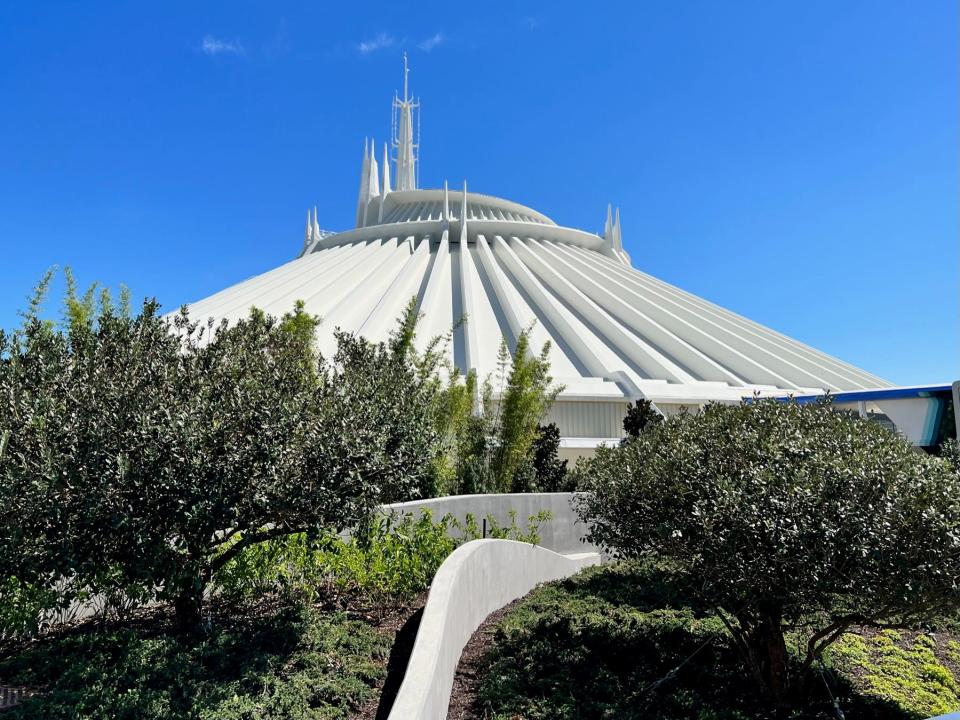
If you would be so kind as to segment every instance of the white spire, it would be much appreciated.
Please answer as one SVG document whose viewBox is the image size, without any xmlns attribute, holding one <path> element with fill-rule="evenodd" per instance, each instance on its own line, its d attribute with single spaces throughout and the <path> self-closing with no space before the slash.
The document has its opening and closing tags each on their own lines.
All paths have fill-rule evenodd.
<svg viewBox="0 0 960 720">
<path fill-rule="evenodd" d="M 380 195 L 379 174 L 379 167 L 375 157 L 375 142 L 372 140 L 370 148 L 370 167 L 368 175 L 369 175 L 369 194 L 370 198 Z"/>
<path fill-rule="evenodd" d="M 622 242 L 619 207 L 617 208 L 614 222 L 612 230 L 612 241 L 614 250 L 618 251 L 622 251 Z"/>
<path fill-rule="evenodd" d="M 404 53 L 404 93 L 402 101 L 395 95 L 393 104 L 394 112 L 399 111 L 399 122 L 397 126 L 397 136 L 393 139 L 393 143 L 397 150 L 396 161 L 396 189 L 400 191 L 416 189 L 416 151 L 419 147 L 414 143 L 413 134 L 413 123 L 412 112 L 414 108 L 419 108 L 419 104 L 409 97 L 409 84 L 408 80 L 409 70 L 406 53 Z"/>
<path fill-rule="evenodd" d="M 382 170 L 383 176 L 383 184 L 382 193 L 378 207 L 378 214 L 377 223 L 382 225 L 385 205 L 387 195 L 391 192 L 390 179 L 390 167 L 388 150 L 386 142 L 384 143 L 383 164 Z"/>
<path fill-rule="evenodd" d="M 610 244 L 612 240 L 612 204 L 608 203 L 607 214 L 606 220 L 604 228 L 604 239 Z"/>
<path fill-rule="evenodd" d="M 304 242 L 305 247 L 309 246 L 312 239 L 312 229 L 310 211 L 308 208 L 307 215 Z"/>
<path fill-rule="evenodd" d="M 320 230 L 317 217 L 317 208 L 318 207 L 314 206 L 313 211 L 312 234 L 312 239 L 316 241 L 320 239 Z"/>
<path fill-rule="evenodd" d="M 467 241 L 467 183 L 464 179 L 460 220 L 461 224 L 461 233 L 460 242 L 464 245 Z"/>
<path fill-rule="evenodd" d="M 359 194 L 356 217 L 356 226 L 360 228 L 363 224 L 365 211 L 369 197 L 369 182 L 370 162 L 369 141 L 365 137 L 364 155 L 362 164 Z"/>
<path fill-rule="evenodd" d="M 379 183 L 379 170 L 375 155 L 375 141 L 372 141 L 370 146 L 369 161 L 369 165 L 367 173 L 368 184 L 366 201 L 363 211 L 363 226 L 367 226 L 370 203 L 374 198 L 378 198 L 380 194 Z"/>
<path fill-rule="evenodd" d="M 391 192 L 390 171 L 390 165 L 388 147 L 388 145 L 385 141 L 383 152 L 383 166 L 382 170 L 383 174 L 383 194 L 385 196 Z"/>
<path fill-rule="evenodd" d="M 449 224 L 450 216 L 450 211 L 449 196 L 448 183 L 445 179 L 444 184 L 444 200 L 443 209 L 442 220 Z"/>
</svg>

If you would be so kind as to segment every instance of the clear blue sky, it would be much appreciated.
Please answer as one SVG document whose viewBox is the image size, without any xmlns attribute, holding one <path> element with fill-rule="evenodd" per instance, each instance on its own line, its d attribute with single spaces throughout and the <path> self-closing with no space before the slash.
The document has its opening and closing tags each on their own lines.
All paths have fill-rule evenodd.
<svg viewBox="0 0 960 720">
<path fill-rule="evenodd" d="M 0 5 L 0 325 L 10 328 L 34 283 L 51 264 L 72 265 L 80 282 L 126 283 L 137 297 L 153 295 L 171 309 L 293 258 L 301 246 L 305 209 L 316 202 L 322 228 L 345 229 L 352 224 L 364 135 L 387 139 L 392 91 L 401 83 L 401 51 L 410 51 L 413 90 L 422 98 L 422 186 L 468 183 L 472 189 L 524 202 L 564 224 L 599 231 L 608 201 L 622 207 L 624 242 L 637 267 L 903 385 L 960 379 L 958 336 L 958 10 L 954 0 L 830 2 L 461 3 L 169 2 L 10 2 Z"/>
</svg>

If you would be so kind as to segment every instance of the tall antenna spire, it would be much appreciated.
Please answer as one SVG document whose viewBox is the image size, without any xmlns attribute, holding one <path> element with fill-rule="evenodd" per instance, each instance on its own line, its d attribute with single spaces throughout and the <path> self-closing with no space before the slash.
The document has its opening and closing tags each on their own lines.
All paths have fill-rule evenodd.
<svg viewBox="0 0 960 720">
<path fill-rule="evenodd" d="M 399 115 L 396 135 L 393 139 L 393 146 L 397 149 L 396 162 L 396 190 L 400 191 L 409 190 L 415 190 L 417 186 L 416 166 L 418 145 L 414 143 L 413 132 L 413 109 L 419 109 L 419 103 L 413 100 L 409 94 L 409 67 L 406 53 L 404 53 L 404 87 L 402 100 L 395 95 L 393 103 L 394 113 Z"/>
<path fill-rule="evenodd" d="M 370 179 L 369 181 L 370 163 L 369 139 L 365 137 L 364 155 L 361 170 L 360 186 L 359 193 L 356 217 L 356 227 L 362 227 L 364 223 L 365 212 L 367 204 L 370 198 L 369 191 Z"/>
</svg>

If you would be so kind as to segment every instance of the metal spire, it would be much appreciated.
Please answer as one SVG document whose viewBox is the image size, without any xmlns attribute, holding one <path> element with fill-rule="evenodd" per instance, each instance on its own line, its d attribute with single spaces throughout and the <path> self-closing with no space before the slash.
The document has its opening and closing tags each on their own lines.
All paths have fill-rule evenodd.
<svg viewBox="0 0 960 720">
<path fill-rule="evenodd" d="M 370 163 L 369 140 L 365 137 L 364 155 L 362 164 L 358 202 L 356 216 L 356 226 L 360 227 L 363 225 L 365 210 L 369 196 L 369 179 Z"/>
<path fill-rule="evenodd" d="M 379 197 L 380 193 L 379 184 L 379 170 L 375 155 L 375 141 L 371 141 L 369 157 L 369 166 L 367 174 L 368 182 L 366 202 L 363 213 L 363 225 L 368 226 L 368 216 L 371 199 Z"/>
<path fill-rule="evenodd" d="M 310 211 L 308 208 L 307 215 L 305 232 L 304 241 L 304 246 L 306 247 L 310 244 L 312 237 L 312 228 Z"/>
<path fill-rule="evenodd" d="M 393 139 L 393 146 L 397 149 L 396 160 L 396 191 L 416 190 L 416 151 L 419 147 L 414 143 L 413 134 L 413 109 L 419 109 L 419 103 L 414 101 L 409 95 L 409 68 L 406 53 L 404 53 L 404 93 L 402 101 L 395 95 L 393 103 L 394 113 L 399 113 L 399 122 L 397 126 L 397 135 Z"/>
<path fill-rule="evenodd" d="M 465 245 L 467 241 L 467 193 L 467 181 L 464 180 L 462 199 L 461 215 L 460 219 L 461 225 L 461 235 L 460 242 Z"/>
<path fill-rule="evenodd" d="M 385 141 L 383 152 L 383 166 L 382 170 L 383 174 L 383 194 L 385 196 L 391 192 L 390 171 L 390 165 L 388 147 L 388 145 Z"/>
<path fill-rule="evenodd" d="M 391 192 L 390 177 L 390 164 L 387 143 L 384 143 L 383 162 L 382 172 L 383 174 L 383 182 L 382 193 L 378 208 L 377 224 L 382 224 L 383 220 L 385 203 L 387 196 Z"/>
<path fill-rule="evenodd" d="M 449 223 L 450 217 L 450 211 L 449 196 L 448 183 L 445 179 L 444 184 L 444 198 L 442 219 L 445 223 Z"/>
<path fill-rule="evenodd" d="M 622 243 L 620 219 L 619 206 L 616 211 L 612 234 L 613 248 L 618 251 L 622 251 Z"/>
<path fill-rule="evenodd" d="M 318 207 L 314 206 L 313 211 L 312 234 L 312 238 L 314 241 L 319 240 L 320 236 L 320 230 L 317 217 L 317 208 Z"/>
</svg>

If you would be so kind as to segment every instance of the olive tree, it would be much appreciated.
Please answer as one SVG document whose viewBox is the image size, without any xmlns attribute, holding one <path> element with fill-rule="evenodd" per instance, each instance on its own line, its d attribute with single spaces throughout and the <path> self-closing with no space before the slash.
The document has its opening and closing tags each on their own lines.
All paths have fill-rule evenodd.
<svg viewBox="0 0 960 720">
<path fill-rule="evenodd" d="M 629 443 L 600 451 L 581 468 L 580 517 L 591 526 L 590 539 L 626 558 L 655 557 L 666 560 L 690 578 L 690 591 L 722 617 L 751 671 L 776 700 L 782 702 L 828 646 L 853 625 L 901 626 L 960 606 L 960 479 L 946 461 L 918 453 L 908 442 L 880 426 L 828 408 L 825 404 L 804 405 L 757 399 L 737 406 L 712 404 L 695 414 L 681 414 L 648 427 Z M 796 661 L 789 659 L 784 634 L 790 628 L 801 635 L 803 649 Z"/>
<path fill-rule="evenodd" d="M 362 521 L 376 504 L 421 496 L 436 438 L 430 416 L 431 386 L 407 360 L 400 340 L 376 344 L 339 332 L 333 357 L 317 357 L 312 346 L 317 321 L 298 308 L 280 320 L 256 311 L 229 326 L 193 323 L 184 311 L 171 320 L 158 315 L 156 302 L 147 301 L 136 315 L 113 308 L 106 296 L 96 309 L 91 298 L 70 296 L 65 327 L 55 327 L 29 312 L 20 330 L 0 337 L 0 559 L 6 572 L 33 588 L 69 582 L 64 602 L 80 591 L 124 593 L 172 601 L 182 626 L 197 627 L 204 589 L 215 571 L 248 545 L 288 534 L 323 529 L 338 531 Z"/>
</svg>

